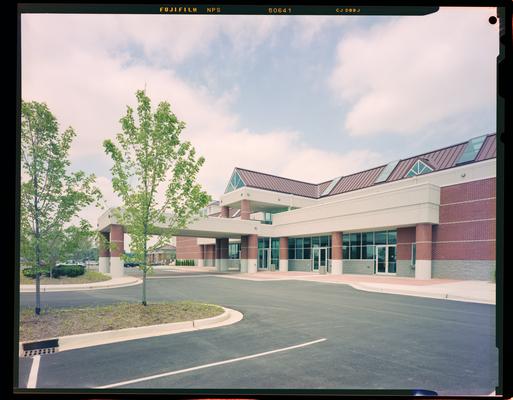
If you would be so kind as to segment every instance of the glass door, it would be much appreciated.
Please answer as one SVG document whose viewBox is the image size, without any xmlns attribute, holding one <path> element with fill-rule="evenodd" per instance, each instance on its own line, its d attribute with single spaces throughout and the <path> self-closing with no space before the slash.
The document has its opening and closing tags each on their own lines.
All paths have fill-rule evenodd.
<svg viewBox="0 0 513 400">
<path fill-rule="evenodd" d="M 268 268 L 268 250 L 270 250 L 266 248 L 262 248 L 258 250 L 258 269 L 265 270 L 269 269 Z"/>
<path fill-rule="evenodd" d="M 387 259 L 386 255 L 387 251 L 387 246 L 376 246 L 376 274 L 385 274 L 387 271 Z"/>
<path fill-rule="evenodd" d="M 320 268 L 321 267 L 326 273 L 328 264 L 327 259 L 328 253 L 328 249 L 325 247 L 316 247 L 312 249 L 312 271 L 317 272 L 319 272 Z"/>
<path fill-rule="evenodd" d="M 396 245 L 381 245 L 376 247 L 376 274 L 396 274 Z"/>
</svg>

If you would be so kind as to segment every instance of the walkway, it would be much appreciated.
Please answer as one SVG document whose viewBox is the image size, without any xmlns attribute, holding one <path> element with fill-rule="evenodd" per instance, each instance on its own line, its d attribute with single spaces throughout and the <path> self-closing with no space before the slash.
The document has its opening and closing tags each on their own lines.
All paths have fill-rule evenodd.
<svg viewBox="0 0 513 400">
<path fill-rule="evenodd" d="M 257 281 L 286 280 L 300 280 L 338 284 L 347 284 L 359 290 L 424 297 L 436 298 L 490 304 L 495 304 L 496 294 L 496 287 L 495 283 L 483 281 L 454 280 L 448 279 L 417 280 L 413 278 L 404 277 L 348 274 L 338 275 L 325 274 L 321 275 L 317 273 L 293 271 L 285 272 L 274 272 L 260 271 L 262 272 L 231 275 L 223 275 L 228 278 L 243 279 Z"/>
</svg>

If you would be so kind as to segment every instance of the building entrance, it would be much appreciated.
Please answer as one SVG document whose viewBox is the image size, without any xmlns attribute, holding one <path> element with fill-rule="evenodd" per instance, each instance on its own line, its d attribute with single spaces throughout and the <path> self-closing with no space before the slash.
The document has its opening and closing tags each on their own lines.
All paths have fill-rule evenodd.
<svg viewBox="0 0 513 400">
<path fill-rule="evenodd" d="M 376 270 L 375 269 L 376 274 L 396 274 L 396 245 L 376 245 L 376 256 L 375 260 Z"/>
<path fill-rule="evenodd" d="M 312 271 L 317 272 L 326 272 L 328 264 L 328 247 L 314 247 L 312 250 Z"/>
</svg>

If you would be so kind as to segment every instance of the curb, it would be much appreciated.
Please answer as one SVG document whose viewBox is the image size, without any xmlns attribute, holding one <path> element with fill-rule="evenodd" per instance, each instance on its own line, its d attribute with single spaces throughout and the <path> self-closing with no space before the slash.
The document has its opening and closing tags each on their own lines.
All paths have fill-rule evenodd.
<svg viewBox="0 0 513 400">
<path fill-rule="evenodd" d="M 238 311 L 223 307 L 224 312 L 217 316 L 202 319 L 171 323 L 106 331 L 96 332 L 65 336 L 53 339 L 57 341 L 56 348 L 58 352 L 75 349 L 139 339 L 192 331 L 213 328 L 233 324 L 242 320 L 243 314 Z M 28 347 L 34 348 L 38 343 L 46 342 L 51 339 L 43 339 L 36 342 L 20 342 L 19 347 L 19 356 L 23 357 Z"/>
<path fill-rule="evenodd" d="M 108 289 L 132 286 L 142 284 L 142 279 L 134 278 L 135 280 L 130 281 L 125 283 L 117 283 L 111 284 L 95 285 L 95 283 L 87 284 L 74 284 L 78 287 L 71 287 L 66 284 L 62 285 L 65 287 L 60 287 L 61 285 L 41 285 L 40 289 L 41 293 L 48 292 L 75 291 Z M 35 285 L 20 285 L 20 293 L 35 293 Z"/>
<path fill-rule="evenodd" d="M 355 289 L 363 291 L 374 292 L 389 294 L 404 295 L 409 296 L 439 299 L 457 301 L 476 303 L 483 304 L 495 305 L 497 303 L 482 299 L 471 298 L 463 296 L 454 295 L 447 293 L 430 293 L 420 292 L 398 289 L 389 290 L 381 288 L 369 288 L 363 284 L 347 283 Z"/>
</svg>

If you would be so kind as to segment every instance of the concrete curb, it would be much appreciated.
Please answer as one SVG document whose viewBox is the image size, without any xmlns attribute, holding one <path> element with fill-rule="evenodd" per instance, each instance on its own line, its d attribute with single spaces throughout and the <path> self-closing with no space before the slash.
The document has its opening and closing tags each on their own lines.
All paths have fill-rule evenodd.
<svg viewBox="0 0 513 400">
<path fill-rule="evenodd" d="M 142 283 L 142 279 L 136 278 L 135 277 L 129 281 L 121 283 L 112 283 L 111 280 L 107 281 L 97 282 L 86 284 L 74 284 L 52 285 L 41 285 L 40 289 L 42 293 L 47 292 L 75 291 L 90 290 L 95 290 L 117 288 L 138 285 Z M 35 293 L 35 285 L 20 285 L 20 293 Z M 116 281 L 116 278 L 112 279 Z"/>
<path fill-rule="evenodd" d="M 372 292 L 376 292 L 388 294 L 404 295 L 409 296 L 431 298 L 458 301 L 485 304 L 496 305 L 495 301 L 490 301 L 483 299 L 472 298 L 463 296 L 455 295 L 448 293 L 432 293 L 420 292 L 412 290 L 398 289 L 389 289 L 369 287 L 364 284 L 352 283 L 347 283 L 355 289 L 365 291 Z"/>
<path fill-rule="evenodd" d="M 125 341 L 153 337 L 192 331 L 213 328 L 233 324 L 243 319 L 243 314 L 238 311 L 223 307 L 224 312 L 218 316 L 202 319 L 172 323 L 122 329 L 73 335 L 58 337 L 58 352 L 75 349 Z M 19 351 L 20 357 L 24 355 L 23 344 L 29 342 L 20 342 L 19 347 Z"/>
</svg>

